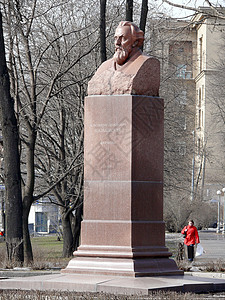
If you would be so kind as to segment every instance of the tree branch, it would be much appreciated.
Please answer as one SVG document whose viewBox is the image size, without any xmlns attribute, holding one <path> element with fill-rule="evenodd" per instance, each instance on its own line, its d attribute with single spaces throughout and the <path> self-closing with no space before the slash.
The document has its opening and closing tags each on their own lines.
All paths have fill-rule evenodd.
<svg viewBox="0 0 225 300">
<path fill-rule="evenodd" d="M 188 6 L 175 3 L 172 2 L 168 0 L 161 0 L 164 2 L 170 5 L 171 6 L 183 9 L 190 10 L 197 12 L 202 13 L 202 10 L 198 9 L 197 8 Z"/>
<path fill-rule="evenodd" d="M 162 0 L 163 2 L 169 4 L 171 6 L 183 9 L 190 10 L 200 13 L 204 14 L 210 17 L 217 17 L 223 19 L 225 19 L 225 16 L 218 11 L 218 9 L 217 9 L 213 6 L 209 0 L 206 0 L 206 1 L 209 5 L 212 10 L 216 13 L 216 15 L 207 11 L 193 7 L 185 5 L 181 5 L 181 4 L 174 3 L 168 0 Z"/>
<path fill-rule="evenodd" d="M 72 166 L 75 161 L 82 153 L 81 151 L 73 160 L 71 163 L 71 164 L 68 170 L 50 187 L 41 194 L 38 195 L 33 197 L 34 201 L 35 201 L 41 198 L 47 194 L 59 183 L 75 168 L 76 168 L 82 165 L 83 163 L 83 162 L 78 164 L 74 166 Z"/>
</svg>

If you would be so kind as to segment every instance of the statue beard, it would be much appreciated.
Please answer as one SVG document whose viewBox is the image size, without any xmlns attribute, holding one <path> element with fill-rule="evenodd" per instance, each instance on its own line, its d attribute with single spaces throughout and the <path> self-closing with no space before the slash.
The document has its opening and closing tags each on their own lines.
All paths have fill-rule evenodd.
<svg viewBox="0 0 225 300">
<path fill-rule="evenodd" d="M 116 51 L 113 57 L 115 62 L 119 65 L 121 65 L 125 63 L 129 57 L 130 54 L 132 49 L 131 47 L 127 48 L 118 47 L 117 46 Z"/>
</svg>

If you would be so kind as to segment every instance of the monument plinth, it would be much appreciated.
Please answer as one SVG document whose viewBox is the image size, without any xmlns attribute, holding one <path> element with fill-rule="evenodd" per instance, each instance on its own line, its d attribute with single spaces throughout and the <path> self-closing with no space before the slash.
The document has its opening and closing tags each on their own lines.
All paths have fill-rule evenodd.
<svg viewBox="0 0 225 300">
<path fill-rule="evenodd" d="M 74 253 L 75 258 L 70 261 L 68 266 L 63 272 L 89 273 L 134 276 L 142 276 L 180 273 L 174 261 L 168 258 L 171 254 L 165 246 L 165 228 L 163 220 L 163 153 L 164 149 L 163 140 L 163 100 L 157 97 L 124 95 L 114 95 L 110 96 L 90 96 L 85 99 L 85 126 L 84 155 L 85 161 L 84 182 L 84 219 L 82 223 L 81 240 L 81 246 Z"/>
<path fill-rule="evenodd" d="M 176 263 L 170 258 L 171 254 L 165 246 L 165 225 L 163 221 L 163 194 L 164 110 L 163 99 L 157 97 L 159 88 L 159 64 L 158 60 L 144 56 L 138 47 L 139 41 L 143 42 L 143 33 L 130 22 L 121 22 L 115 33 L 115 44 L 119 50 L 114 59 L 106 62 L 100 67 L 90 82 L 88 91 L 89 96 L 85 98 L 84 139 L 84 217 L 81 227 L 81 246 L 74 253 L 74 257 L 62 272 L 67 273 L 78 273 L 129 276 L 142 276 L 176 274 L 184 274 L 177 267 Z M 125 58 L 121 60 L 121 51 Z M 100 78 L 104 84 L 99 84 Z"/>
</svg>

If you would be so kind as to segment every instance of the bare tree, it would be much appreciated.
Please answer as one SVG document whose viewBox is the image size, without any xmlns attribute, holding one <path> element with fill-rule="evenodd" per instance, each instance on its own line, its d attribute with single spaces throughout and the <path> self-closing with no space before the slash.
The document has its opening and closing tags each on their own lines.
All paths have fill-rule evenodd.
<svg viewBox="0 0 225 300">
<path fill-rule="evenodd" d="M 43 127 L 42 122 L 47 126 L 49 121 L 45 117 L 47 112 L 51 113 L 55 101 L 65 89 L 71 86 L 76 87 L 74 91 L 80 91 L 79 83 L 82 77 L 79 73 L 79 68 L 74 70 L 75 66 L 80 66 L 82 59 L 85 65 L 85 59 L 93 50 L 98 43 L 98 38 L 95 27 L 86 34 L 86 30 L 90 29 L 90 23 L 83 28 L 79 26 L 69 12 L 72 9 L 63 3 L 59 5 L 52 1 L 44 8 L 35 0 L 32 7 L 28 6 L 25 2 L 18 6 L 11 1 L 5 3 L 5 8 L 8 25 L 9 41 L 12 39 L 13 43 L 9 43 L 10 73 L 12 77 L 12 86 L 13 95 L 15 100 L 19 119 L 21 143 L 21 160 L 24 174 L 23 179 L 23 227 L 24 243 L 25 263 L 28 264 L 33 258 L 28 226 L 28 217 L 32 203 L 40 196 L 47 193 L 39 190 L 35 185 L 37 165 L 36 150 L 40 143 L 39 133 Z M 59 143 L 57 146 L 61 152 L 61 168 L 59 168 L 60 174 L 50 186 L 45 187 L 48 192 L 59 184 L 67 172 L 71 170 L 71 165 L 67 170 L 63 158 L 63 148 Z M 66 8 L 68 11 L 69 20 L 64 20 L 65 12 Z M 73 72 L 73 81 L 67 79 L 68 74 L 71 76 Z M 87 78 L 91 75 L 92 71 L 89 67 Z M 55 133 L 51 133 L 53 138 L 57 133 L 57 128 L 55 128 Z M 54 174 L 54 169 L 49 170 Z M 72 158 L 73 164 L 76 162 Z"/>
<path fill-rule="evenodd" d="M 20 165 L 20 161 L 18 145 L 19 136 L 18 135 L 18 128 L 14 110 L 14 102 L 10 94 L 10 85 L 8 72 L 6 63 L 4 42 L 2 26 L 2 15 L 0 12 L 0 95 L 1 93 L 0 102 L 0 118 L 3 136 L 4 152 L 4 181 L 6 189 L 6 235 L 7 257 L 10 262 L 15 262 L 22 264 L 24 259 L 23 250 L 23 239 L 22 220 L 23 214 L 22 205 L 21 182 Z"/>
<path fill-rule="evenodd" d="M 72 159 L 76 158 L 77 167 L 72 169 L 63 179 L 55 185 L 52 191 L 55 196 L 53 203 L 60 206 L 63 231 L 63 257 L 70 257 L 78 245 L 80 229 L 80 224 L 82 219 L 83 197 L 83 148 L 83 101 L 77 102 L 78 106 L 73 105 L 71 96 L 68 92 L 63 98 L 62 92 L 60 97 L 52 110 L 46 113 L 45 120 L 42 124 L 40 134 L 40 143 L 36 152 L 37 166 L 37 170 L 50 187 L 57 181 L 57 179 L 69 169 L 72 164 Z M 43 182 L 40 180 L 38 181 L 44 186 Z M 47 128 L 46 122 L 49 124 Z M 73 93 L 75 99 L 77 99 Z"/>
<path fill-rule="evenodd" d="M 166 3 L 173 7 L 180 8 L 185 10 L 189 10 L 194 12 L 195 13 L 202 13 L 206 16 L 204 17 L 216 17 L 220 19 L 225 19 L 225 17 L 223 7 L 223 1 L 217 1 L 217 3 L 216 5 L 211 2 L 212 1 L 206 0 L 205 1 L 207 4 L 209 9 L 207 9 L 207 10 L 202 7 L 196 8 L 198 7 L 190 6 L 189 4 L 190 0 L 189 2 L 188 0 L 186 5 L 175 3 L 172 1 L 166 0 L 162 0 L 162 2 Z"/>
<path fill-rule="evenodd" d="M 140 21 L 140 29 L 144 32 L 145 32 L 146 22 L 147 22 L 148 8 L 148 0 L 142 0 L 141 14 Z"/>
<path fill-rule="evenodd" d="M 106 22 L 105 18 L 106 14 L 106 0 L 100 0 L 100 48 L 101 62 L 103 62 L 107 59 L 106 52 Z"/>
<path fill-rule="evenodd" d="M 126 21 L 130 21 L 133 22 L 133 0 L 126 0 Z"/>
</svg>

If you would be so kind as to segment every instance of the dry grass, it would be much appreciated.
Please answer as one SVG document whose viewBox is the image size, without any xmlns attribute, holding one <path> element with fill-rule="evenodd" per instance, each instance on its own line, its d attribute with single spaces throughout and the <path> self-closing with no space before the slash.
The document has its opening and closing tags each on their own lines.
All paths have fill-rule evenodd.
<svg viewBox="0 0 225 300">
<path fill-rule="evenodd" d="M 28 291 L 16 290 L 0 290 L 0 300 L 7 299 L 26 299 L 43 300 L 41 299 L 68 300 L 76 299 L 83 300 L 110 300 L 108 299 L 117 300 L 135 300 L 139 299 L 160 300 L 162 299 L 167 300 L 206 299 L 214 299 L 214 295 L 210 294 L 199 295 L 190 293 L 162 292 L 164 291 L 157 292 L 153 292 L 148 295 L 135 295 L 131 296 L 123 295 L 116 295 L 100 293 L 85 293 L 61 291 L 36 291 L 32 290 Z M 70 259 L 62 258 L 63 241 L 58 241 L 56 236 L 46 236 L 42 237 L 31 238 L 34 257 L 34 262 L 30 267 L 34 270 L 43 270 L 55 268 L 64 268 Z M 225 263 L 221 260 L 216 262 L 208 262 L 205 271 L 225 271 Z M 5 243 L 0 243 L 0 251 L 1 255 L 0 268 L 11 268 L 14 266 L 7 266 L 5 262 Z M 180 268 L 186 271 L 190 269 L 190 265 L 185 259 L 177 262 Z M 173 259 L 176 255 L 176 247 L 172 245 L 173 252 Z M 221 294 L 221 299 L 225 299 L 225 293 Z M 218 295 L 215 296 L 218 300 Z"/>
<path fill-rule="evenodd" d="M 58 241 L 56 236 L 43 236 L 39 237 L 31 238 L 32 247 L 33 251 L 34 262 L 29 267 L 35 270 L 43 270 L 55 268 L 65 268 L 67 265 L 70 258 L 62 258 L 63 241 Z M 0 245 L 1 260 L 0 261 L 0 268 L 5 268 L 10 269 L 16 266 L 12 263 L 9 264 L 6 259 L 6 251 L 5 242 L 1 242 Z"/>
<path fill-rule="evenodd" d="M 10 290 L 0 290 L 0 300 L 6 299 L 11 300 L 17 299 L 22 300 L 26 299 L 39 300 L 53 299 L 56 300 L 116 300 L 135 300 L 140 299 L 140 300 L 144 299 L 153 300 L 174 300 L 207 299 L 212 299 L 212 294 L 204 295 L 198 295 L 190 293 L 163 292 L 154 292 L 147 295 L 134 295 L 130 296 L 126 295 L 117 295 L 101 293 L 80 293 L 76 292 L 44 291 L 38 291 L 30 290 L 32 291 Z"/>
<path fill-rule="evenodd" d="M 209 261 L 205 267 L 205 270 L 208 272 L 225 272 L 225 262 L 221 260 L 216 260 L 218 261 Z"/>
<path fill-rule="evenodd" d="M 29 267 L 34 270 L 42 270 L 59 268 L 60 269 L 66 267 L 70 259 L 71 258 L 62 258 L 63 241 L 58 241 L 57 236 L 53 236 L 45 235 L 47 236 L 33 237 L 31 239 L 32 244 L 34 259 L 34 263 Z M 191 267 L 190 263 L 186 260 L 177 260 L 178 254 L 178 243 L 175 241 L 169 241 L 166 246 L 169 247 L 173 255 L 172 258 L 176 260 L 179 268 L 185 271 L 190 271 Z M 214 272 L 225 272 L 225 262 L 221 260 L 214 261 L 208 261 L 207 264 L 201 265 L 195 264 L 201 271 Z M 11 262 L 11 264 L 6 263 L 5 248 L 5 243 L 0 241 L 0 254 L 1 252 L 0 268 L 12 269 L 14 266 Z"/>
</svg>

